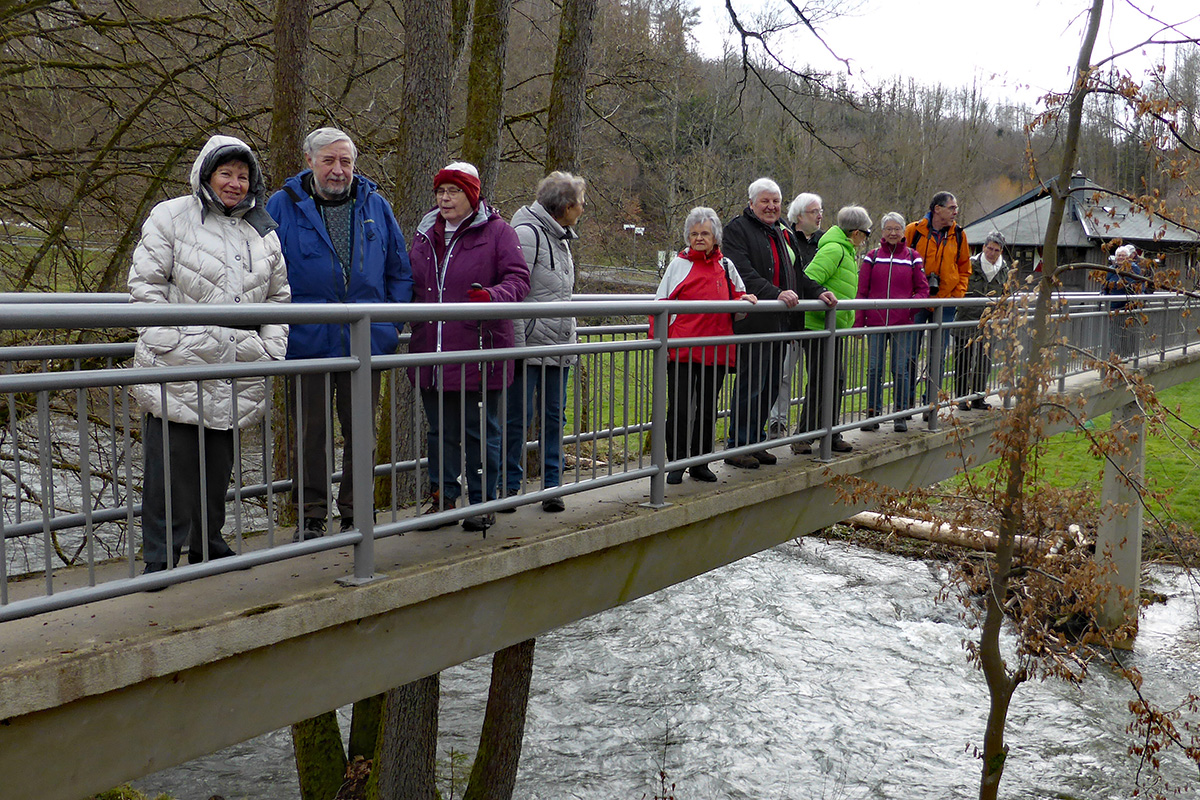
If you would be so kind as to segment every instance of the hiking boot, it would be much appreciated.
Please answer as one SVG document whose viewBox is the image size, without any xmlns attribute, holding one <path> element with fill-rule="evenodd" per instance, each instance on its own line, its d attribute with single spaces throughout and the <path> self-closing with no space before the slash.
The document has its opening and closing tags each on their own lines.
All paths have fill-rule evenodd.
<svg viewBox="0 0 1200 800">
<path fill-rule="evenodd" d="M 992 406 L 982 398 L 976 398 L 971 403 L 971 408 L 978 410 L 990 410 Z"/>
<path fill-rule="evenodd" d="M 677 485 L 682 483 L 684 473 L 684 469 L 679 469 L 675 470 L 667 471 L 666 483 L 670 485 Z"/>
<path fill-rule="evenodd" d="M 761 464 L 764 465 L 775 465 L 777 462 L 777 457 L 765 450 L 750 454 Z"/>
<path fill-rule="evenodd" d="M 542 502 L 542 508 L 544 512 L 556 513 L 565 511 L 565 503 L 563 497 L 556 497 L 547 499 Z"/>
<path fill-rule="evenodd" d="M 908 428 L 907 422 L 903 419 L 898 419 L 894 421 L 893 426 L 895 432 L 907 432 Z"/>
<path fill-rule="evenodd" d="M 732 455 L 724 458 L 724 462 L 732 466 L 744 469 L 757 469 L 760 464 L 759 458 L 749 455 Z"/>
<path fill-rule="evenodd" d="M 808 455 L 812 453 L 812 446 L 810 442 L 795 442 L 791 444 L 791 453 L 798 455 Z"/>
<path fill-rule="evenodd" d="M 478 532 L 485 532 L 491 527 L 495 525 L 496 521 L 496 517 L 495 513 L 486 513 L 466 517 L 462 522 L 463 529 L 467 531 Z"/>
<path fill-rule="evenodd" d="M 320 538 L 324 536 L 326 531 L 326 523 L 324 518 L 305 518 L 302 527 L 297 529 L 293 537 L 293 542 L 305 541 Z"/>
<path fill-rule="evenodd" d="M 707 465 L 698 465 L 690 468 L 689 472 L 692 479 L 703 482 L 717 482 L 717 477 Z"/>
<path fill-rule="evenodd" d="M 853 451 L 853 446 L 842 438 L 838 437 L 833 439 L 831 445 L 831 449 L 833 452 L 846 453 Z"/>
<path fill-rule="evenodd" d="M 443 511 L 456 508 L 457 498 L 441 499 L 439 492 L 433 491 L 426 499 L 426 506 L 421 516 L 428 516 Z M 431 531 L 450 526 L 454 524 L 456 520 L 448 519 L 442 519 L 417 528 L 422 531 Z"/>
</svg>

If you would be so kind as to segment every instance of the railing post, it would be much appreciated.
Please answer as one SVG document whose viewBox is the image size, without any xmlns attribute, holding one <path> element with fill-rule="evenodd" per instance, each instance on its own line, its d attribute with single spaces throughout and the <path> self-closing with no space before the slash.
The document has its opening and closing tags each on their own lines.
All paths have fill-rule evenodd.
<svg viewBox="0 0 1200 800">
<path fill-rule="evenodd" d="M 943 318 L 945 307 L 935 305 L 932 317 L 936 324 L 929 332 L 929 345 L 930 349 L 927 355 L 928 364 L 927 393 L 929 400 L 927 411 L 929 417 L 927 425 L 928 430 L 935 431 L 939 429 L 939 419 L 940 393 L 942 385 L 942 376 L 944 364 L 944 353 L 943 338 L 945 334 L 943 326 Z"/>
<path fill-rule="evenodd" d="M 350 431 L 342 434 L 352 436 L 353 452 L 353 464 L 343 464 L 343 474 L 352 469 L 354 478 L 353 498 L 355 511 L 354 522 L 362 538 L 354 547 L 354 577 L 341 582 L 356 585 L 369 582 L 378 577 L 374 573 L 374 537 L 373 533 L 375 518 L 374 493 L 374 420 L 375 410 L 372 405 L 371 346 L 371 318 L 365 315 L 350 324 L 351 355 L 359 359 L 358 367 L 350 374 L 352 419 Z"/>
<path fill-rule="evenodd" d="M 840 407 L 841 398 L 836 379 L 838 367 L 836 356 L 837 341 L 836 336 L 836 309 L 825 309 L 825 315 L 827 338 L 820 342 L 823 359 L 821 366 L 821 385 L 823 389 L 819 410 L 821 427 L 827 432 L 820 439 L 819 459 L 823 461 L 831 461 L 835 407 Z"/>
<path fill-rule="evenodd" d="M 655 313 L 654 320 L 655 331 L 659 344 L 653 355 L 652 401 L 651 408 L 651 463 L 659 469 L 651 478 L 650 501 L 646 505 L 652 508 L 661 508 L 668 505 L 665 500 L 666 472 L 666 436 L 668 348 L 668 313 L 664 311 Z"/>
</svg>

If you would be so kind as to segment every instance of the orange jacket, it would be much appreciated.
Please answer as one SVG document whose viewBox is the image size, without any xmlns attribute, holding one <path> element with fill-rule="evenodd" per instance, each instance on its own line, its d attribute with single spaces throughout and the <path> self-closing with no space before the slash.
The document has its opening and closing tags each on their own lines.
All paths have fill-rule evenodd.
<svg viewBox="0 0 1200 800">
<path fill-rule="evenodd" d="M 909 224 L 905 232 L 906 243 L 920 254 L 924 262 L 927 276 L 938 275 L 937 290 L 930 296 L 941 298 L 949 297 L 962 298 L 965 294 L 971 272 L 970 249 L 965 234 L 953 221 L 943 237 L 930 236 L 930 218 L 928 214 L 921 219 Z"/>
</svg>

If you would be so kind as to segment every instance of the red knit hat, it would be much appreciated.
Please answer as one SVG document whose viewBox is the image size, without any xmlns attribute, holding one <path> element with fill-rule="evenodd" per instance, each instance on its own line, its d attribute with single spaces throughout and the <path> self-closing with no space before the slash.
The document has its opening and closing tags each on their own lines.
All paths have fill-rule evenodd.
<svg viewBox="0 0 1200 800">
<path fill-rule="evenodd" d="M 436 174 L 434 181 L 434 190 L 440 186 L 448 183 L 458 186 L 466 194 L 472 208 L 476 208 L 479 203 L 481 185 L 477 168 L 472 164 L 465 162 L 455 162 L 446 166 Z"/>
</svg>

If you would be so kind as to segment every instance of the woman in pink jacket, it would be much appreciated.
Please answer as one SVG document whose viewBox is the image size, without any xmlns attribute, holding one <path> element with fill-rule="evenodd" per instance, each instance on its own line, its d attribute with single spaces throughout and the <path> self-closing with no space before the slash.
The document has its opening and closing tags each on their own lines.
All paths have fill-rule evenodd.
<svg viewBox="0 0 1200 800">
<path fill-rule="evenodd" d="M 736 346 L 729 342 L 718 345 L 672 348 L 668 351 L 667 396 L 667 461 L 713 452 L 717 396 L 727 371 L 735 365 Z M 742 299 L 755 304 L 757 297 L 747 293 L 737 268 L 721 252 L 722 225 L 715 211 L 706 207 L 697 207 L 690 212 L 685 222 L 685 237 L 689 245 L 668 264 L 656 293 L 656 299 L 720 301 Z M 670 314 L 668 325 L 669 338 L 733 337 L 732 315 L 724 313 Z M 705 463 L 689 468 L 692 479 L 714 483 L 718 479 Z M 684 469 L 668 472 L 667 484 L 682 483 Z"/>
<path fill-rule="evenodd" d="M 882 239 L 880 246 L 865 255 L 860 267 L 857 299 L 904 299 L 927 298 L 930 293 L 922 259 L 916 251 L 906 245 L 904 238 L 905 220 L 899 212 L 890 212 L 881 219 Z M 916 402 L 910 363 L 916 359 L 915 348 L 919 338 L 912 332 L 882 331 L 868 334 L 867 417 L 873 417 L 882 410 L 882 381 L 884 358 L 891 343 L 890 369 L 893 381 L 894 410 L 901 411 L 912 408 Z M 856 311 L 855 327 L 881 327 L 913 324 L 915 308 L 869 308 Z M 894 429 L 898 432 L 907 431 L 907 421 L 902 418 L 894 420 Z M 871 420 L 861 427 L 867 431 L 878 430 L 879 422 Z"/>
</svg>

